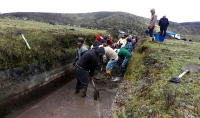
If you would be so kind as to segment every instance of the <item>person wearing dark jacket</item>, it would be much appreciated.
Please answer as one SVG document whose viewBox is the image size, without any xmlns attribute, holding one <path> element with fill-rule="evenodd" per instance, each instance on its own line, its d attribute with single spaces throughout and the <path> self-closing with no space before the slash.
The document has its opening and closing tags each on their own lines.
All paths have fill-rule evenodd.
<svg viewBox="0 0 200 118">
<path fill-rule="evenodd" d="M 160 36 L 164 36 L 165 38 L 166 34 L 166 31 L 169 24 L 168 19 L 167 20 L 166 16 L 164 16 L 159 20 L 160 32 Z"/>
<path fill-rule="evenodd" d="M 100 48 L 94 49 L 89 50 L 84 53 L 79 61 L 76 65 L 76 75 L 77 81 L 75 93 L 79 93 L 79 91 L 82 84 L 83 90 L 81 96 L 81 97 L 85 97 L 86 95 L 88 84 L 88 72 L 89 70 L 90 80 L 93 80 L 94 72 L 96 67 L 98 63 L 98 60 L 100 57 L 101 59 L 104 54 L 105 56 L 105 51 L 103 47 L 98 47 Z"/>
</svg>

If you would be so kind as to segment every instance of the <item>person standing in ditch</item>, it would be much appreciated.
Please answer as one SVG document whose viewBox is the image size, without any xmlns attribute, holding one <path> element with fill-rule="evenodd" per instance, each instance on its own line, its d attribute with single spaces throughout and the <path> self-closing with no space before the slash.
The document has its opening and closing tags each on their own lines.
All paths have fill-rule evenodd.
<svg viewBox="0 0 200 118">
<path fill-rule="evenodd" d="M 88 50 L 86 46 L 84 44 L 84 39 L 81 37 L 79 37 L 77 41 L 78 49 L 77 47 L 76 55 L 75 59 L 73 63 L 73 66 L 75 66 L 77 61 L 80 60 L 80 59 L 84 52 Z"/>
<path fill-rule="evenodd" d="M 108 60 L 109 60 L 107 64 L 106 67 L 106 78 L 109 79 L 111 78 L 111 74 L 113 67 L 116 63 L 118 60 L 118 56 L 116 52 L 109 46 L 107 45 L 109 44 L 103 43 L 104 49 L 105 49 L 105 53 L 103 61 L 105 64 L 107 61 Z"/>
<path fill-rule="evenodd" d="M 155 9 L 152 8 L 150 11 L 151 13 L 150 23 L 148 27 L 149 31 L 150 37 L 152 37 L 152 40 L 154 40 L 153 37 L 153 30 L 154 30 L 157 19 L 157 15 L 155 13 Z"/>
<path fill-rule="evenodd" d="M 122 60 L 123 58 L 123 62 L 122 62 L 120 75 L 117 76 L 120 77 L 124 76 L 125 71 L 127 67 L 129 61 L 132 55 L 128 50 L 128 48 L 129 47 L 125 46 L 121 48 L 120 49 L 120 50 L 118 54 L 118 55 Z"/>
<path fill-rule="evenodd" d="M 97 47 L 99 48 L 89 50 L 84 53 L 76 65 L 76 75 L 77 81 L 76 85 L 75 94 L 79 93 L 80 88 L 81 86 L 83 87 L 83 91 L 82 92 L 81 97 L 85 97 L 86 95 L 88 84 L 88 70 L 89 72 L 90 80 L 93 80 L 94 72 L 96 67 L 98 63 L 99 58 L 102 58 L 103 55 L 105 55 L 105 51 L 103 47 Z"/>
<path fill-rule="evenodd" d="M 160 36 L 161 36 L 165 37 L 166 35 L 166 31 L 169 24 L 169 22 L 167 18 L 166 19 L 166 15 L 165 15 L 159 20 L 160 32 Z"/>
</svg>

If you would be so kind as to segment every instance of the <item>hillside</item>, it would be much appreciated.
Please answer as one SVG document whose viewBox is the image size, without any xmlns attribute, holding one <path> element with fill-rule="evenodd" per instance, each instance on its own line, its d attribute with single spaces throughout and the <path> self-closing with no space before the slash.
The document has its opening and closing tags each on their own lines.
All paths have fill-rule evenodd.
<svg viewBox="0 0 200 118">
<path fill-rule="evenodd" d="M 149 23 L 149 19 L 131 14 L 130 13 L 120 12 L 102 12 L 82 13 L 71 14 L 65 13 L 36 13 L 30 12 L 32 13 L 26 12 L 19 12 L 15 13 L 11 13 L 3 14 L 0 16 L 5 17 L 14 18 L 26 20 L 32 20 L 49 23 L 50 21 L 54 21 L 57 24 L 65 25 L 78 26 L 88 28 L 92 28 L 97 29 L 95 28 L 102 29 L 111 29 L 118 30 L 120 29 L 125 31 L 126 32 L 133 32 L 134 34 L 139 33 L 143 33 L 146 29 Z M 191 24 L 184 24 L 174 22 L 170 22 L 170 24 L 168 30 L 173 31 L 177 33 L 186 35 L 193 34 L 199 34 L 200 32 L 200 26 Z M 157 26 L 155 31 L 159 31 L 159 26 Z"/>
<path fill-rule="evenodd" d="M 196 42 L 192 42 L 175 40 L 166 40 L 162 43 L 156 42 L 147 42 L 148 38 L 141 38 L 139 41 L 135 51 L 129 63 L 126 73 L 126 77 L 120 84 L 120 88 L 113 103 L 112 108 L 112 114 L 113 118 L 177 118 L 199 118 L 200 114 L 200 92 L 199 94 L 200 75 L 199 70 L 196 72 L 192 72 L 188 73 L 181 78 L 179 83 L 173 83 L 169 82 L 170 79 L 178 77 L 183 71 L 182 68 L 184 64 L 192 64 L 200 66 L 199 59 L 199 52 L 198 50 L 200 43 Z"/>
<path fill-rule="evenodd" d="M 68 26 L 58 25 L 49 25 L 48 23 L 32 21 L 16 20 L 17 19 L 14 20 L 6 18 L 2 19 L 0 18 L 0 53 L 0 61 L 1 65 L 0 70 L 5 70 L 11 68 L 28 65 L 27 64 L 43 62 L 49 61 L 57 59 L 62 59 L 66 58 L 67 55 L 71 57 L 75 55 L 74 51 L 76 50 L 76 41 L 78 37 L 82 37 L 84 38 L 87 45 L 91 45 L 94 41 L 95 37 L 96 34 L 100 34 L 103 35 L 107 34 L 105 30 L 94 30 Z M 15 33 L 17 31 L 21 31 L 24 35 L 31 48 L 30 51 L 27 47 L 24 41 L 20 35 Z M 69 30 L 72 29 L 74 30 Z"/>
</svg>

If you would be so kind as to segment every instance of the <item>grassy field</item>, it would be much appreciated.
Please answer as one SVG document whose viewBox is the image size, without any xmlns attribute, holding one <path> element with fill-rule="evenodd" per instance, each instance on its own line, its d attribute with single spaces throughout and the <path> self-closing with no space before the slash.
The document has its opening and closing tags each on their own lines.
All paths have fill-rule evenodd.
<svg viewBox="0 0 200 118">
<path fill-rule="evenodd" d="M 200 72 L 193 73 L 189 73 L 183 76 L 178 84 L 168 82 L 170 79 L 176 77 L 183 72 L 181 69 L 184 64 L 194 64 L 200 66 L 200 59 L 199 61 L 200 54 L 199 47 L 200 43 L 196 42 L 192 42 L 175 40 L 170 40 L 166 39 L 164 43 L 154 42 L 149 42 L 147 37 L 139 40 L 139 42 L 134 54 L 129 63 L 128 68 L 126 72 L 126 79 L 124 79 L 120 85 L 120 89 L 112 106 L 112 116 L 115 118 L 125 118 L 129 117 L 140 118 L 155 118 L 159 117 L 168 118 L 172 117 L 177 118 L 181 118 L 188 117 L 192 118 L 196 117 L 200 117 L 200 87 L 199 89 L 200 81 Z"/>
<path fill-rule="evenodd" d="M 106 31 L 102 30 L 97 30 L 85 29 L 77 27 L 68 26 L 60 25 L 50 25 L 47 23 L 32 21 L 16 20 L 18 19 L 12 20 L 13 19 L 3 18 L 5 19 L 0 19 L 0 64 L 1 62 L 0 70 L 4 70 L 10 68 L 21 66 L 23 66 L 31 63 L 48 61 L 54 59 L 65 58 L 65 57 L 75 53 L 76 47 L 76 41 L 78 37 L 83 37 L 88 45 L 89 45 L 94 42 L 95 38 L 95 35 L 99 34 L 102 35 L 107 35 Z M 21 36 L 15 34 L 15 31 L 21 31 L 24 35 L 31 48 L 30 51 L 27 47 Z M 74 30 L 69 30 L 72 29 Z"/>
</svg>

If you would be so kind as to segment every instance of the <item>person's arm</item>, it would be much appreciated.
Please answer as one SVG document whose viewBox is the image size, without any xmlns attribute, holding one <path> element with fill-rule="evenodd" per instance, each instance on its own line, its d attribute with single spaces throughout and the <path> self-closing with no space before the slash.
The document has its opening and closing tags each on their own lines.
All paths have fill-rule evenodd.
<svg viewBox="0 0 200 118">
<path fill-rule="evenodd" d="M 79 60 L 78 55 L 78 50 L 77 48 L 76 55 L 76 56 L 73 63 L 73 66 L 75 66 L 76 62 Z"/>
<path fill-rule="evenodd" d="M 168 18 L 167 21 L 167 28 L 169 24 Z"/>
<path fill-rule="evenodd" d="M 160 23 L 161 19 L 160 18 L 158 25 L 161 26 L 161 21 Z"/>
</svg>

